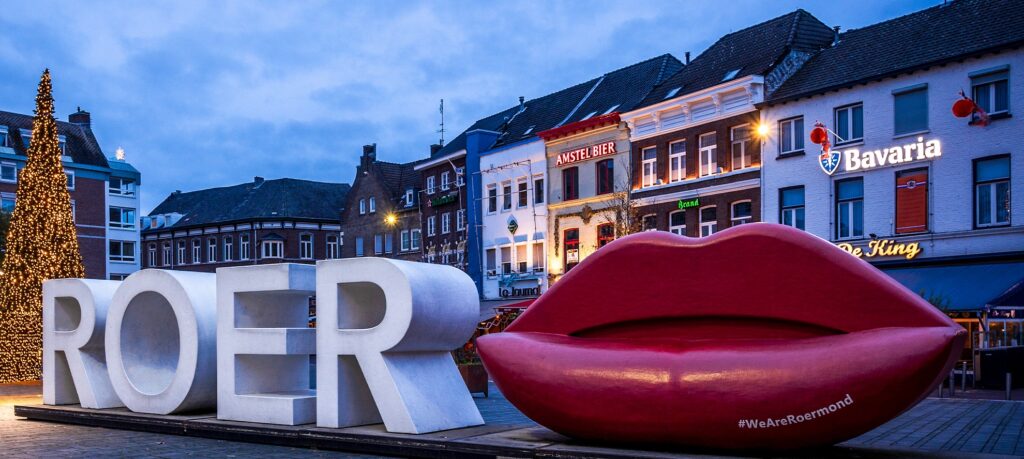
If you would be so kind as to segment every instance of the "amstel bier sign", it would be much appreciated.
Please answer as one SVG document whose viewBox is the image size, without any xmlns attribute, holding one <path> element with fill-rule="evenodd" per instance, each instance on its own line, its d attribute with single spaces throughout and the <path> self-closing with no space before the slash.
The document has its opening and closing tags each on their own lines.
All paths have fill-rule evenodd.
<svg viewBox="0 0 1024 459">
<path fill-rule="evenodd" d="M 589 146 L 566 151 L 559 154 L 556 159 L 556 166 L 560 167 L 575 163 L 612 155 L 616 154 L 616 147 L 614 139 L 609 141 Z"/>
</svg>

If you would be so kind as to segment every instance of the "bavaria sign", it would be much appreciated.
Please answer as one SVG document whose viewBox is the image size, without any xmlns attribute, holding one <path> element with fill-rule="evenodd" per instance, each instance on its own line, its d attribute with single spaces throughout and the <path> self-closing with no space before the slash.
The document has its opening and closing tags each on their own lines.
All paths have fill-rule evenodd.
<svg viewBox="0 0 1024 459">
<path fill-rule="evenodd" d="M 942 154 L 940 141 L 935 139 L 925 141 L 923 137 L 918 137 L 916 142 L 863 152 L 855 148 L 843 150 L 841 154 L 837 151 L 823 152 L 818 160 L 823 170 L 830 175 L 837 170 L 841 159 L 846 172 L 852 172 L 902 164 L 912 162 L 930 160 L 940 157 Z"/>
</svg>

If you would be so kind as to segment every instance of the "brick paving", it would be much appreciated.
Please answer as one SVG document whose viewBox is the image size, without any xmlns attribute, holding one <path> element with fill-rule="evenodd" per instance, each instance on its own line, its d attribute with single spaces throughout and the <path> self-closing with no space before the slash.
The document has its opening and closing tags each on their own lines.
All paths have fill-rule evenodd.
<svg viewBox="0 0 1024 459">
<path fill-rule="evenodd" d="M 171 435 L 158 434 L 24 420 L 13 417 L 13 404 L 28 405 L 41 403 L 40 386 L 36 385 L 0 385 L 0 457 L 243 457 L 258 456 L 266 458 L 305 456 L 322 457 L 379 457 Z M 884 456 L 888 457 L 941 455 L 945 457 L 965 457 L 989 455 L 1024 456 L 1024 401 L 1008 401 L 929 398 L 908 412 L 870 432 L 822 453 L 856 457 Z M 497 389 L 492 387 L 490 398 L 474 398 L 487 424 L 526 427 L 535 425 L 508 403 Z"/>
</svg>

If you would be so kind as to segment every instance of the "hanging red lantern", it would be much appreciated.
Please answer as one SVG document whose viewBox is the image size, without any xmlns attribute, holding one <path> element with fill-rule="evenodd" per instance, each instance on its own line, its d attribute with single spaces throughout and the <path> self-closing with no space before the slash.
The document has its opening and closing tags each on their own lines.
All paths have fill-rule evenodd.
<svg viewBox="0 0 1024 459">
<path fill-rule="evenodd" d="M 827 132 L 823 125 L 822 126 L 819 122 L 812 130 L 810 134 L 810 139 L 812 143 L 817 144 L 822 144 L 827 141 Z"/>
<path fill-rule="evenodd" d="M 967 98 L 961 98 L 954 103 L 952 107 L 952 112 L 956 117 L 961 118 L 965 118 L 969 116 L 974 112 L 975 108 L 975 103 L 971 100 Z"/>
</svg>

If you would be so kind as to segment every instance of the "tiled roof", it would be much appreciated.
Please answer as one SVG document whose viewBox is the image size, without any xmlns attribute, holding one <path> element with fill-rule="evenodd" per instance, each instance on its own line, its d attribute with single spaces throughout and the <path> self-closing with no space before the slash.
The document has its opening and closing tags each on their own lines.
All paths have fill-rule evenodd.
<svg viewBox="0 0 1024 459">
<path fill-rule="evenodd" d="M 108 162 L 91 130 L 85 127 L 58 120 L 57 125 L 58 134 L 65 136 L 66 144 L 66 153 L 75 163 L 103 167 L 108 167 Z M 6 126 L 16 154 L 25 156 L 27 153 L 24 147 L 20 133 L 20 129 L 32 130 L 33 116 L 15 113 L 0 111 L 0 126 Z"/>
<path fill-rule="evenodd" d="M 477 121 L 465 131 L 461 133 L 445 145 L 431 156 L 433 158 L 442 157 L 466 148 L 466 132 L 480 129 L 492 131 L 496 131 L 519 110 L 519 106 L 514 106 Z"/>
<path fill-rule="evenodd" d="M 682 95 L 699 91 L 734 79 L 752 75 L 765 75 L 791 51 L 814 52 L 832 42 L 833 31 L 805 10 L 799 9 L 787 14 L 724 36 L 688 64 L 649 93 L 636 107 L 651 106 L 677 94 Z M 728 80 L 725 77 L 735 71 Z"/>
<path fill-rule="evenodd" d="M 958 0 L 859 29 L 853 29 L 841 34 L 836 45 L 823 50 L 813 57 L 794 75 L 771 95 L 768 102 L 779 102 L 822 92 L 955 60 L 966 56 L 1024 44 L 1024 3 L 1018 0 Z"/>
<path fill-rule="evenodd" d="M 330 183 L 285 178 L 272 180 L 256 181 L 232 186 L 207 189 L 189 192 L 173 192 L 152 211 L 150 215 L 176 213 L 183 214 L 182 218 L 170 228 L 177 228 L 237 221 L 274 218 L 315 219 L 340 221 L 340 216 L 350 185 L 341 183 Z"/>
<path fill-rule="evenodd" d="M 414 169 L 416 162 L 401 164 L 379 161 L 375 161 L 372 167 L 376 169 L 384 187 L 386 187 L 391 194 L 392 199 L 400 199 L 404 197 L 406 190 L 410 188 L 416 189 L 420 188 L 421 176 L 420 172 Z"/>
</svg>

